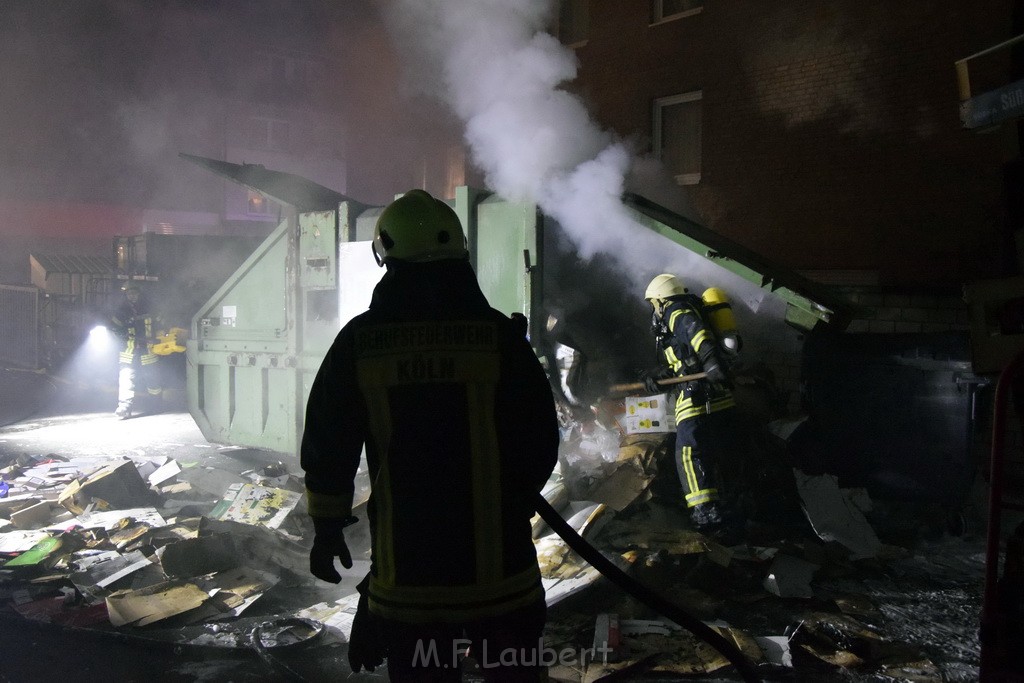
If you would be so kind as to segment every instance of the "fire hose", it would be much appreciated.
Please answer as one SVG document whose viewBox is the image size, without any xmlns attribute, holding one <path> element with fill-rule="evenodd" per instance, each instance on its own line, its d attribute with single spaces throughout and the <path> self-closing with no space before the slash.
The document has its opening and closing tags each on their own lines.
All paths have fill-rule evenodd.
<svg viewBox="0 0 1024 683">
<path fill-rule="evenodd" d="M 736 646 L 702 621 L 635 580 L 623 571 L 580 536 L 538 492 L 534 503 L 538 514 L 565 542 L 574 551 L 617 586 L 657 612 L 689 631 L 712 647 L 725 657 L 748 683 L 759 683 L 760 679 L 751 663 Z"/>
</svg>

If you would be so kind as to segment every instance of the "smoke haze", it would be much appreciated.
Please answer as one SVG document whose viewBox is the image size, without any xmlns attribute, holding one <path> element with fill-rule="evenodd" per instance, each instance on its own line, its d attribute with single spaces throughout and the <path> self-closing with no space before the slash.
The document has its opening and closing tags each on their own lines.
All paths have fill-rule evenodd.
<svg viewBox="0 0 1024 683">
<path fill-rule="evenodd" d="M 622 304 L 632 299 L 639 310 L 646 285 L 657 272 L 677 273 L 697 294 L 713 284 L 732 292 L 737 317 L 748 333 L 748 342 L 761 336 L 767 317 L 778 321 L 785 306 L 780 302 L 767 302 L 764 290 L 637 224 L 620 199 L 627 188 L 688 216 L 689 212 L 677 186 L 671 202 L 665 173 L 656 160 L 637 154 L 628 141 L 621 140 L 595 123 L 581 99 L 562 88 L 577 76 L 576 55 L 546 31 L 553 25 L 555 3 L 548 0 L 484 0 L 468 3 L 457 0 L 401 0 L 382 5 L 396 45 L 406 61 L 406 86 L 442 99 L 464 123 L 464 137 L 476 165 L 483 171 L 488 187 L 507 200 L 530 200 L 561 225 L 581 259 L 590 260 L 600 256 L 603 266 L 613 266 L 628 291 Z"/>
</svg>

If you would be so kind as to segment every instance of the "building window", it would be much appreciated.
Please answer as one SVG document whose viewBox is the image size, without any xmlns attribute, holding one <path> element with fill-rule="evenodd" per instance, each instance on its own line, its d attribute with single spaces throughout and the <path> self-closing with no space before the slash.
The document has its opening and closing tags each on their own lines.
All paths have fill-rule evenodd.
<svg viewBox="0 0 1024 683">
<path fill-rule="evenodd" d="M 703 0 L 651 0 L 651 23 L 656 23 L 675 19 L 696 14 L 701 12 L 704 4 Z"/>
<path fill-rule="evenodd" d="M 248 129 L 247 144 L 249 149 L 279 151 L 289 151 L 291 146 L 290 141 L 292 131 L 290 124 L 287 120 L 262 117 L 250 117 Z"/>
<path fill-rule="evenodd" d="M 700 182 L 701 167 L 702 114 L 701 110 L 702 90 L 661 98 L 654 100 L 653 121 L 653 147 L 655 153 L 680 185 L 694 185 Z"/>
<path fill-rule="evenodd" d="M 256 191 L 248 190 L 247 195 L 247 214 L 257 216 L 267 216 L 272 215 L 271 202 L 263 195 Z"/>
<path fill-rule="evenodd" d="M 319 61 L 304 55 L 296 55 L 273 52 L 264 54 L 266 74 L 273 84 L 288 84 L 296 86 L 312 87 L 322 80 L 323 66 Z"/>
<path fill-rule="evenodd" d="M 569 46 L 580 45 L 587 41 L 589 26 L 589 15 L 588 0 L 560 0 L 559 5 L 558 38 L 563 45 Z"/>
</svg>

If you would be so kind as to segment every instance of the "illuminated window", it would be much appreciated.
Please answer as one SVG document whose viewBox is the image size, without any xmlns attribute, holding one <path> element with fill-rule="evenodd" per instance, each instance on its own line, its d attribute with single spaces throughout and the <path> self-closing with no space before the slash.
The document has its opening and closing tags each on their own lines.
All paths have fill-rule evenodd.
<svg viewBox="0 0 1024 683">
<path fill-rule="evenodd" d="M 272 214 L 272 209 L 270 201 L 262 194 L 249 189 L 247 201 L 247 213 L 251 215 L 266 216 Z"/>
<path fill-rule="evenodd" d="M 585 43 L 588 37 L 589 15 L 588 0 L 560 0 L 559 7 L 558 38 L 562 44 L 569 46 Z"/>
<path fill-rule="evenodd" d="M 654 100 L 653 119 L 653 145 L 655 153 L 680 185 L 693 185 L 699 183 L 701 178 L 702 98 L 702 90 L 661 98 Z"/>
<path fill-rule="evenodd" d="M 703 0 L 651 0 L 651 22 L 654 23 L 689 16 L 701 12 L 704 4 Z"/>
</svg>

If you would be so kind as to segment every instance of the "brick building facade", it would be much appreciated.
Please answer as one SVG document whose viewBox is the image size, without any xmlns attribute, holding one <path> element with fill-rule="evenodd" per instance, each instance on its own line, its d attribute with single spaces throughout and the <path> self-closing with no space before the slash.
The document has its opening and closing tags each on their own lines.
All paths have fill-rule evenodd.
<svg viewBox="0 0 1024 683">
<path fill-rule="evenodd" d="M 598 123 L 656 153 L 671 140 L 660 140 L 654 113 L 659 103 L 694 96 L 699 107 L 699 181 L 691 175 L 684 180 L 690 202 L 702 223 L 782 265 L 801 271 L 830 271 L 829 281 L 844 285 L 874 285 L 903 292 L 954 291 L 971 279 L 1003 276 L 1016 265 L 1011 229 L 1005 222 L 1004 165 L 1018 156 L 1016 126 L 1009 124 L 986 134 L 969 133 L 960 122 L 954 61 L 1014 36 L 1013 1 L 987 0 L 978 8 L 945 0 L 913 0 L 897 3 L 880 0 L 789 0 L 773 3 L 739 0 L 682 3 L 586 1 L 586 37 L 573 44 L 581 69 L 572 87 L 587 100 Z M 1009 50 L 983 63 L 973 78 L 1001 84 L 1012 80 Z M 673 17 L 655 21 L 651 8 L 673 5 L 680 12 Z"/>
</svg>

